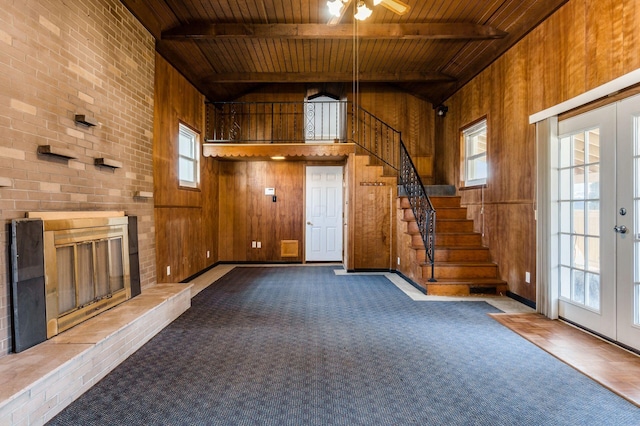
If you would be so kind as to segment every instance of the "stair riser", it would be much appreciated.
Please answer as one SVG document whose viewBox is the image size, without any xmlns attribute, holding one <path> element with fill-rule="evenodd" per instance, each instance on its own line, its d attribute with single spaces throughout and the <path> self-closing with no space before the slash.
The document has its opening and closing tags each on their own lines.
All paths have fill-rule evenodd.
<svg viewBox="0 0 640 426">
<path fill-rule="evenodd" d="M 412 247 L 417 248 L 426 248 L 423 241 L 422 237 L 419 233 L 417 234 L 413 234 L 411 235 L 412 239 L 411 238 L 412 243 Z"/>
<path fill-rule="evenodd" d="M 438 219 L 467 219 L 467 210 L 464 208 L 443 208 L 441 209 L 436 209 L 436 224 Z"/>
<path fill-rule="evenodd" d="M 447 207 L 460 207 L 460 196 L 431 196 L 430 199 L 435 209 Z"/>
<path fill-rule="evenodd" d="M 460 249 L 453 250 L 443 249 L 436 249 L 435 254 L 435 262 L 478 262 L 491 261 L 490 253 L 488 249 L 466 249 L 468 250 Z"/>
<path fill-rule="evenodd" d="M 412 235 L 419 234 L 419 229 L 417 223 L 418 222 L 412 221 L 411 222 L 407 222 L 407 233 Z"/>
<path fill-rule="evenodd" d="M 470 287 L 478 288 L 477 284 L 469 285 L 462 284 L 448 285 L 440 285 L 437 283 L 427 283 L 425 284 L 428 295 L 453 296 L 467 296 L 471 295 Z M 508 289 L 506 284 L 504 285 L 497 285 L 486 286 L 491 290 L 495 289 L 495 294 L 505 294 Z M 488 294 L 493 294 L 493 291 L 487 291 Z"/>
<path fill-rule="evenodd" d="M 436 220 L 436 233 L 462 233 L 466 232 L 473 233 L 474 231 L 473 227 L 474 225 L 473 221 L 464 219 L 466 220 L 449 220 L 445 221 L 441 220 Z M 415 234 L 419 233 L 419 229 L 416 221 L 411 221 L 407 223 L 407 233 L 411 234 Z"/>
<path fill-rule="evenodd" d="M 486 264 L 488 265 L 476 266 L 435 266 L 435 275 L 436 279 L 456 279 L 479 278 L 497 278 L 497 269 L 496 265 Z M 430 274 L 430 266 L 423 266 L 423 277 L 426 274 Z M 425 271 L 426 268 L 429 271 Z"/>
<path fill-rule="evenodd" d="M 449 220 L 445 221 L 436 219 L 436 233 L 449 232 L 474 232 L 474 225 L 473 221 L 469 220 Z"/>
<path fill-rule="evenodd" d="M 403 220 L 406 221 L 415 221 L 415 217 L 411 209 L 403 209 Z"/>
<path fill-rule="evenodd" d="M 436 247 L 468 246 L 473 246 L 478 247 L 482 245 L 482 238 L 480 234 L 438 234 L 436 237 Z"/>
</svg>

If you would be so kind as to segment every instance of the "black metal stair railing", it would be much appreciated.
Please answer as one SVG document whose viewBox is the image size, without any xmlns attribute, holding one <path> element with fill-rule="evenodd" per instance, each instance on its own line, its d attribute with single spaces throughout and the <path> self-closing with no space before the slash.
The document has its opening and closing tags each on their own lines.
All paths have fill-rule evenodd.
<svg viewBox="0 0 640 426">
<path fill-rule="evenodd" d="M 425 190 L 417 170 L 402 140 L 400 132 L 361 107 L 345 101 L 333 101 L 329 102 L 207 102 L 205 140 L 210 143 L 294 143 L 317 142 L 352 142 L 398 175 L 398 181 L 409 199 L 426 251 L 431 268 L 431 277 L 429 281 L 434 281 L 435 228 L 436 212 Z"/>
<path fill-rule="evenodd" d="M 436 212 L 425 190 L 424 186 L 407 150 L 403 143 L 401 143 L 400 150 L 401 165 L 399 176 L 399 184 L 404 188 L 405 194 L 408 198 L 418 226 L 426 251 L 427 258 L 429 261 L 431 269 L 431 275 L 430 282 L 435 282 L 434 272 L 435 266 L 435 236 Z"/>
</svg>

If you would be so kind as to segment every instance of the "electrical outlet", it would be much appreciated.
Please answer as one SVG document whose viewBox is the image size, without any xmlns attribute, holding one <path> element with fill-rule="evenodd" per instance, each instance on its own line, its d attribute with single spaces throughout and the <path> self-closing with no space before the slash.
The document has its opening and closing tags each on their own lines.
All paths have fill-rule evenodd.
<svg viewBox="0 0 640 426">
<path fill-rule="evenodd" d="M 171 270 L 170 266 L 167 266 L 166 269 L 166 275 L 169 276 L 171 275 Z"/>
<path fill-rule="evenodd" d="M 525 281 L 526 283 L 530 283 L 531 279 L 530 276 L 530 272 L 525 272 Z"/>
<path fill-rule="evenodd" d="M 257 248 L 260 249 L 261 249 L 261 241 L 258 241 L 257 244 Z"/>
<path fill-rule="evenodd" d="M 257 248 L 257 244 L 256 241 L 252 241 L 251 246 L 253 248 Z"/>
<path fill-rule="evenodd" d="M 397 257 L 397 265 L 400 265 L 400 257 Z"/>
<path fill-rule="evenodd" d="M 207 258 L 210 258 L 210 252 L 211 251 L 207 250 L 206 255 Z"/>
</svg>

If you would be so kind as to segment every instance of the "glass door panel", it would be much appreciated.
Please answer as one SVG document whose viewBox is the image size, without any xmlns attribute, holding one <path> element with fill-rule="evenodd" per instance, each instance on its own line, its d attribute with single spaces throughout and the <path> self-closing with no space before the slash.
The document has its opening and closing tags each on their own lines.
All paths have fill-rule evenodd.
<svg viewBox="0 0 640 426">
<path fill-rule="evenodd" d="M 555 261 L 558 272 L 556 279 L 559 285 L 559 316 L 608 337 L 615 336 L 615 298 L 609 288 L 613 286 L 615 268 L 611 265 L 614 261 L 614 243 L 609 235 L 601 236 L 601 230 L 609 228 L 615 219 L 612 213 L 607 211 L 615 201 L 615 192 L 607 189 L 615 186 L 615 173 L 602 174 L 600 170 L 615 170 L 615 105 L 589 112 L 560 122 L 557 152 L 557 185 L 554 196 L 557 207 L 558 232 L 556 236 L 558 244 L 558 257 Z"/>
<path fill-rule="evenodd" d="M 617 292 L 617 341 L 635 349 L 640 349 L 640 214 L 640 97 L 636 96 L 619 102 L 617 113 L 617 196 L 615 234 L 618 255 L 616 260 L 618 273 L 616 286 Z"/>
</svg>

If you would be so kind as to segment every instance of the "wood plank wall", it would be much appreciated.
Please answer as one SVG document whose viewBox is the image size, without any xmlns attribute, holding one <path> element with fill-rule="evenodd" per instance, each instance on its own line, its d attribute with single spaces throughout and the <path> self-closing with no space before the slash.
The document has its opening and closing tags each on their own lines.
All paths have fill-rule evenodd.
<svg viewBox="0 0 640 426">
<path fill-rule="evenodd" d="M 219 261 L 277 262 L 281 261 L 292 262 L 302 261 L 304 242 L 304 217 L 305 213 L 304 186 L 305 162 L 299 161 L 220 161 L 219 178 L 220 185 L 219 208 L 219 227 L 220 231 L 219 246 Z M 282 258 L 281 253 L 281 240 L 299 240 L 299 256 Z M 275 203 L 270 195 L 265 195 L 265 188 L 274 188 L 276 196 Z M 261 248 L 252 248 L 252 241 L 261 242 Z"/>
<path fill-rule="evenodd" d="M 217 249 L 218 213 L 217 195 L 218 189 L 217 173 L 218 167 L 217 161 L 210 158 L 201 158 L 201 180 L 199 189 L 180 188 L 178 184 L 177 169 L 178 160 L 177 143 L 179 123 L 184 123 L 204 135 L 204 97 L 180 74 L 163 59 L 160 55 L 156 54 L 153 161 L 155 222 L 156 229 L 157 265 L 157 282 L 179 282 L 199 272 L 214 263 L 218 257 Z M 166 274 L 169 265 L 170 275 Z"/>
<path fill-rule="evenodd" d="M 479 230 L 482 223 L 482 199 L 484 195 L 484 243 L 490 247 L 494 259 L 499 265 L 501 277 L 509 282 L 510 291 L 533 302 L 536 292 L 535 261 L 535 126 L 527 124 L 529 115 L 567 100 L 640 67 L 640 27 L 636 24 L 640 19 L 640 0 L 605 0 L 597 2 L 582 0 L 571 0 L 547 20 L 446 102 L 450 110 L 445 118 L 436 120 L 435 177 L 436 183 L 459 184 L 460 170 L 459 134 L 462 127 L 485 115 L 488 120 L 488 156 L 490 175 L 486 189 L 462 191 L 462 202 L 469 207 L 470 214 Z M 526 271 L 531 272 L 531 284 L 524 283 Z"/>
<path fill-rule="evenodd" d="M 301 262 L 304 258 L 304 188 L 305 164 L 333 165 L 337 163 L 300 161 L 218 161 L 204 157 L 201 171 L 202 183 L 199 191 L 178 188 L 175 167 L 177 156 L 174 142 L 180 121 L 203 132 L 203 96 L 158 55 L 156 70 L 156 93 L 154 141 L 154 175 L 158 282 L 180 281 L 216 262 Z M 365 165 L 351 161 L 353 169 L 349 196 L 355 208 L 348 214 L 358 214 L 345 234 L 352 247 L 347 248 L 349 269 L 390 269 L 395 250 L 395 238 L 390 221 L 396 217 L 389 206 L 394 206 L 395 187 L 388 182 L 384 187 L 360 186 L 360 181 L 375 182 L 382 180 L 377 176 L 371 176 Z M 363 107 L 403 133 L 409 149 L 432 161 L 433 145 L 433 118 L 430 104 L 404 93 L 390 89 L 363 91 Z M 308 89 L 305 85 L 272 85 L 242 97 L 239 101 L 248 102 L 303 101 Z M 282 258 L 280 245 L 282 240 L 299 240 L 299 256 Z M 276 202 L 264 194 L 265 188 L 276 188 Z M 261 242 L 262 249 L 252 248 L 252 241 Z M 166 266 L 171 266 L 171 276 L 167 276 Z M 210 252 L 210 258 L 205 257 L 206 250 Z"/>
<path fill-rule="evenodd" d="M 434 184 L 433 169 L 435 138 L 434 114 L 432 104 L 409 94 L 401 91 L 369 85 L 362 85 L 359 94 L 360 106 L 374 115 L 392 127 L 401 132 L 403 140 L 416 166 L 425 185 Z M 353 96 L 349 94 L 350 101 Z"/>
</svg>

